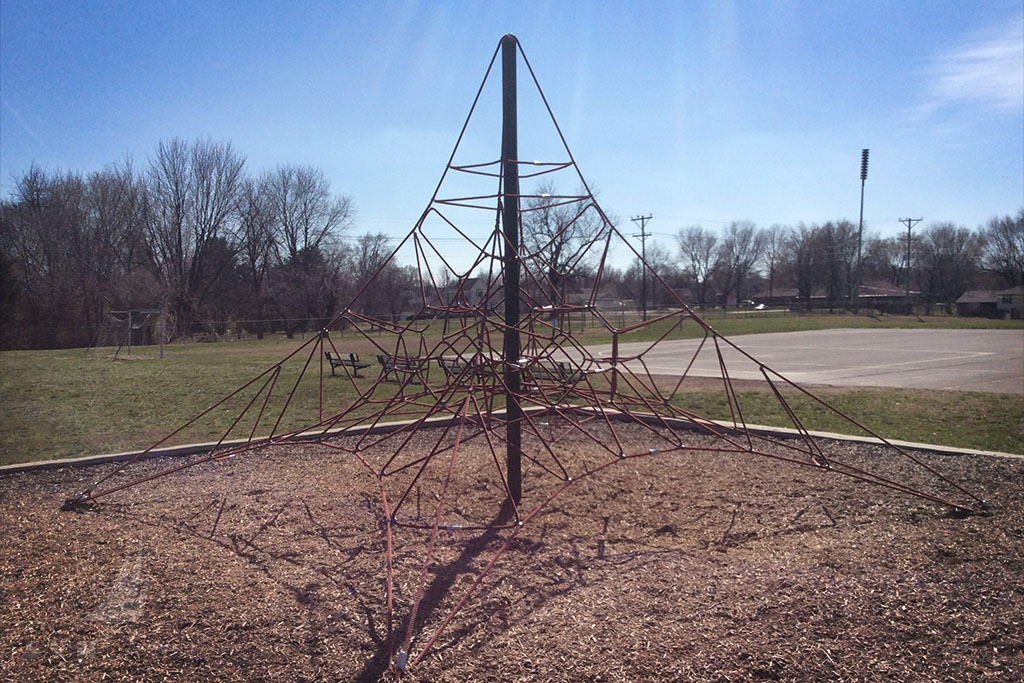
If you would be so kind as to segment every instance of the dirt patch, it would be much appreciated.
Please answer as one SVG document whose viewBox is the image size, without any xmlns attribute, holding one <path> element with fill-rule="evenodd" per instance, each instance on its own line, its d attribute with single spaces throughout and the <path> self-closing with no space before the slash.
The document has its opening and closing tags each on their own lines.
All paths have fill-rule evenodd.
<svg viewBox="0 0 1024 683">
<path fill-rule="evenodd" d="M 568 681 L 877 679 L 1020 680 L 1024 665 L 1024 461 L 924 453 L 922 459 L 993 502 L 994 515 L 957 516 L 939 505 L 815 468 L 804 468 L 745 454 L 689 451 L 624 460 L 569 486 L 515 534 L 501 558 L 404 681 Z M 108 497 L 84 512 L 60 512 L 61 502 L 110 467 L 8 475 L 0 483 L 0 678 L 11 680 L 390 680 L 385 598 L 385 524 L 378 481 L 351 454 L 315 445 L 277 449 L 196 467 Z M 423 568 L 431 522 L 451 460 L 440 455 L 407 495 L 398 515 L 406 525 L 394 533 L 394 632 L 402 641 L 424 576 L 410 653 L 414 659 L 514 530 L 441 530 L 434 559 Z M 443 525 L 483 526 L 498 518 L 503 491 L 495 484 L 489 452 L 476 441 L 461 448 L 446 497 Z M 829 444 L 829 456 L 886 472 L 913 486 L 931 486 L 932 477 L 871 447 Z M 524 511 L 538 505 L 562 485 L 537 463 L 529 463 L 525 474 Z M 555 440 L 562 462 L 583 472 L 598 460 L 592 440 Z M 435 432 L 423 432 L 402 450 L 405 458 L 435 442 Z M 141 463 L 135 474 L 158 471 L 166 462 Z M 409 474 L 398 473 L 394 491 L 408 488 Z"/>
</svg>

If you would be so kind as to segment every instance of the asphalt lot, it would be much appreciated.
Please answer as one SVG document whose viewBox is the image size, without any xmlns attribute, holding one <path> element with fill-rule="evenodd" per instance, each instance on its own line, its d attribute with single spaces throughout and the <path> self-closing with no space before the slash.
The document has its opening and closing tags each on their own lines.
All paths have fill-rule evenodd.
<svg viewBox="0 0 1024 683">
<path fill-rule="evenodd" d="M 831 329 L 818 331 L 745 335 L 734 338 L 733 343 L 761 363 L 797 383 L 810 385 L 869 386 L 938 389 L 1015 394 L 1024 394 L 1024 330 L 987 330 Z M 711 341 L 698 350 L 701 340 L 668 340 L 652 348 L 650 343 L 619 343 L 619 356 L 643 353 L 642 359 L 652 374 L 680 375 L 692 360 L 691 376 L 720 377 L 719 358 Z M 759 365 L 726 344 L 720 344 L 730 378 L 763 380 Z M 594 355 L 611 356 L 611 345 L 590 347 Z"/>
</svg>

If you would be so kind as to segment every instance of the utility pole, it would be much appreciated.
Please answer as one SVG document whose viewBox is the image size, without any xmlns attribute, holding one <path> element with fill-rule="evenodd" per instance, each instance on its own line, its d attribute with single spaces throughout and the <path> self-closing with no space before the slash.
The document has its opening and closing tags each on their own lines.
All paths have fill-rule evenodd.
<svg viewBox="0 0 1024 683">
<path fill-rule="evenodd" d="M 641 247 L 642 249 L 640 266 L 642 279 L 642 294 L 641 298 L 643 322 L 647 320 L 647 298 L 646 275 L 646 257 L 645 246 L 646 238 L 652 234 L 644 232 L 646 223 L 653 217 L 649 214 L 645 216 L 635 216 L 630 219 L 635 223 L 639 223 L 641 227 L 641 233 L 632 235 L 634 238 L 639 237 L 641 240 Z"/>
<path fill-rule="evenodd" d="M 857 257 L 856 274 L 854 288 L 851 294 L 851 303 L 855 311 L 858 304 L 862 273 L 861 266 L 862 235 L 863 229 L 863 217 L 864 195 L 865 182 L 868 174 L 868 167 L 869 149 L 862 149 L 861 171 L 860 175 L 862 183 L 861 187 L 860 210 L 860 214 L 857 245 Z"/>
<path fill-rule="evenodd" d="M 905 276 L 906 280 L 906 312 L 909 316 L 912 312 L 910 288 L 911 260 L 911 232 L 913 225 L 923 220 L 923 218 L 900 218 L 899 221 L 907 226 L 906 268 Z"/>
</svg>

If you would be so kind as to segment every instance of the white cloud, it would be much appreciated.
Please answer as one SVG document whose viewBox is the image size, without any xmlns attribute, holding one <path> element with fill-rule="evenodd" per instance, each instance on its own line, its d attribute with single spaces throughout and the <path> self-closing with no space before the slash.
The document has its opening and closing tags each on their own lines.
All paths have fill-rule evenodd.
<svg viewBox="0 0 1024 683">
<path fill-rule="evenodd" d="M 923 108 L 930 113 L 951 105 L 974 105 L 996 113 L 1013 114 L 1024 110 L 1024 18 L 1018 16 L 1001 29 L 972 37 L 933 57 L 930 62 L 928 100 Z"/>
</svg>

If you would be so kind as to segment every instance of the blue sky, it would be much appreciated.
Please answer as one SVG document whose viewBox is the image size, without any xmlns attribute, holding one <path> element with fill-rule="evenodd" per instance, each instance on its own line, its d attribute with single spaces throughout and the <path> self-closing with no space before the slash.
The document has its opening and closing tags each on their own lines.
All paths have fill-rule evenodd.
<svg viewBox="0 0 1024 683">
<path fill-rule="evenodd" d="M 1014 213 L 1024 206 L 1024 16 L 1020 0 L 980 2 L 389 2 L 59 2 L 4 0 L 0 7 L 0 187 L 8 195 L 12 178 L 34 163 L 51 170 L 93 171 L 129 155 L 143 165 L 161 139 L 205 137 L 233 143 L 257 173 L 280 163 L 312 164 L 325 170 L 335 190 L 355 199 L 358 232 L 406 233 L 430 199 L 489 60 L 504 32 L 517 34 L 587 182 L 599 190 L 603 206 L 627 227 L 630 215 L 654 214 L 648 226 L 666 248 L 679 228 L 697 223 L 714 228 L 739 218 L 765 225 L 858 218 L 860 149 L 872 149 L 865 198 L 865 228 L 885 236 L 898 233 L 900 216 L 979 227 L 992 215 Z M 497 159 L 500 131 L 485 119 L 475 152 Z M 519 150 L 547 134 L 525 119 Z"/>
</svg>

